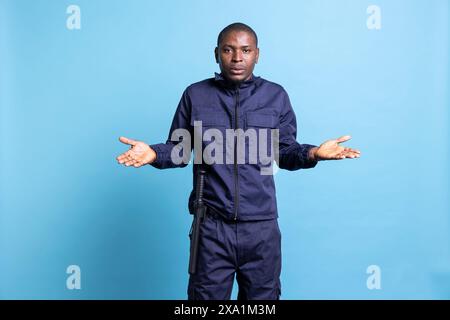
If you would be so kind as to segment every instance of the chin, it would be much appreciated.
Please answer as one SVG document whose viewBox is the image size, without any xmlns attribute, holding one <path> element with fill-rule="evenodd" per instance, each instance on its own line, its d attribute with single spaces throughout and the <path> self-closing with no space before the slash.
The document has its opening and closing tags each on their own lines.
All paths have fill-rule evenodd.
<svg viewBox="0 0 450 320">
<path fill-rule="evenodd" d="M 243 81 L 249 77 L 249 75 L 228 75 L 228 77 L 231 81 L 235 82 L 239 82 Z"/>
</svg>

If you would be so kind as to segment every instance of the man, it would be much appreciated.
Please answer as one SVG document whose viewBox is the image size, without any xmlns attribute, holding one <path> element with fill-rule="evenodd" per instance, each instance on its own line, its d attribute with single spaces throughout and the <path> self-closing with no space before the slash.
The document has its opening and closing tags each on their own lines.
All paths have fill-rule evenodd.
<svg viewBox="0 0 450 320">
<path fill-rule="evenodd" d="M 190 85 L 184 92 L 173 119 L 167 143 L 148 145 L 143 142 L 120 137 L 120 141 L 131 146 L 129 150 L 116 158 L 121 165 L 139 167 L 148 164 L 160 169 L 186 166 L 195 138 L 200 136 L 204 153 L 195 150 L 196 158 L 193 166 L 194 186 L 189 199 L 189 211 L 193 215 L 194 209 L 196 174 L 200 167 L 207 169 L 203 197 L 208 210 L 200 229 L 199 253 L 196 273 L 189 276 L 188 299 L 229 299 L 235 275 L 239 286 L 238 299 L 248 300 L 253 299 L 263 300 L 279 299 L 281 292 L 280 276 L 281 268 L 281 236 L 277 220 L 278 216 L 273 175 L 263 173 L 265 166 L 260 162 L 248 163 L 255 150 L 245 141 L 246 137 L 260 137 L 259 142 L 269 140 L 279 168 L 290 170 L 315 167 L 319 160 L 335 160 L 360 157 L 360 151 L 339 145 L 351 138 L 346 136 L 324 142 L 319 146 L 297 143 L 296 138 L 296 118 L 287 94 L 281 86 L 254 75 L 253 71 L 259 56 L 257 36 L 253 29 L 243 23 L 233 23 L 220 32 L 215 50 L 215 58 L 220 67 L 221 73 L 212 78 Z M 253 131 L 257 134 L 228 136 L 229 130 Z M 171 135 L 178 130 L 191 135 L 191 140 L 185 136 L 180 139 Z M 277 135 L 257 136 L 264 130 L 276 131 Z M 215 143 L 214 152 L 206 152 L 210 143 Z M 174 160 L 182 152 L 184 161 Z M 226 142 L 222 141 L 221 133 L 227 136 Z M 209 129 L 214 129 L 210 135 L 205 139 Z M 227 150 L 220 149 L 225 144 Z M 277 141 L 277 148 L 272 148 Z"/>
</svg>

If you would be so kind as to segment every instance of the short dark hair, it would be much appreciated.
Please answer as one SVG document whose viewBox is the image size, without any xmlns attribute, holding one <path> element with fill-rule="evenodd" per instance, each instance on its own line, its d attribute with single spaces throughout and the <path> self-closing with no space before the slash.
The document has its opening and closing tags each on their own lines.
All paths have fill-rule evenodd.
<svg viewBox="0 0 450 320">
<path fill-rule="evenodd" d="M 243 23 L 237 22 L 229 25 L 224 28 L 219 34 L 217 40 L 217 46 L 218 48 L 222 40 L 226 34 L 232 31 L 242 31 L 250 33 L 254 37 L 256 45 L 257 48 L 258 46 L 258 40 L 256 32 L 249 26 Z"/>
</svg>

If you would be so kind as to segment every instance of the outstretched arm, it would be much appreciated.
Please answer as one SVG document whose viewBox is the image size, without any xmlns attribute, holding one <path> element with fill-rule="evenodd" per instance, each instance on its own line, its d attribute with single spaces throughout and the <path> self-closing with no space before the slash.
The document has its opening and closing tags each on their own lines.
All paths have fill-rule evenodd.
<svg viewBox="0 0 450 320">
<path fill-rule="evenodd" d="M 171 155 L 174 147 L 178 148 L 183 146 L 182 141 L 172 141 L 171 138 L 172 134 L 175 129 L 184 129 L 189 130 L 192 134 L 192 129 L 190 125 L 190 102 L 188 97 L 187 90 L 185 90 L 179 103 L 176 111 L 173 117 L 171 128 L 166 142 L 149 145 L 143 142 L 123 137 L 118 138 L 120 141 L 131 146 L 129 150 L 117 157 L 117 161 L 121 164 L 128 166 L 140 167 L 144 165 L 149 164 L 156 168 L 161 169 L 183 167 L 187 165 L 187 162 L 175 163 L 172 160 Z M 183 150 L 183 152 L 190 152 L 187 155 L 187 161 L 189 160 L 191 150 Z"/>
<path fill-rule="evenodd" d="M 347 158 L 356 158 L 360 157 L 361 151 L 347 147 L 341 146 L 340 143 L 347 141 L 352 138 L 348 135 L 335 139 L 326 141 L 319 146 L 308 144 L 301 144 L 296 141 L 296 136 L 297 128 L 296 117 L 291 105 L 289 97 L 284 90 L 284 102 L 280 120 L 280 131 L 279 162 L 278 164 L 281 169 L 293 170 L 309 168 L 314 168 L 318 161 L 325 160 L 339 160 Z"/>
<path fill-rule="evenodd" d="M 296 141 L 297 135 L 297 125 L 296 116 L 289 99 L 287 92 L 283 91 L 284 100 L 283 101 L 282 110 L 280 115 L 279 132 L 279 155 L 278 164 L 279 168 L 289 170 L 294 170 L 312 168 L 316 166 L 317 162 L 311 153 L 311 149 L 315 149 L 316 145 L 308 144 L 301 144 Z"/>
</svg>

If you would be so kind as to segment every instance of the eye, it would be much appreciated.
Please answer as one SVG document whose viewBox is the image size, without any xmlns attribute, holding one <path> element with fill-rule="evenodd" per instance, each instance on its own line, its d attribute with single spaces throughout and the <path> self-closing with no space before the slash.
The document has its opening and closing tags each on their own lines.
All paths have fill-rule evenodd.
<svg viewBox="0 0 450 320">
<path fill-rule="evenodd" d="M 249 49 L 244 49 L 243 52 L 245 53 L 249 53 L 252 51 Z"/>
<path fill-rule="evenodd" d="M 229 48 L 225 48 L 224 47 L 223 52 L 228 53 L 231 51 Z"/>
</svg>

